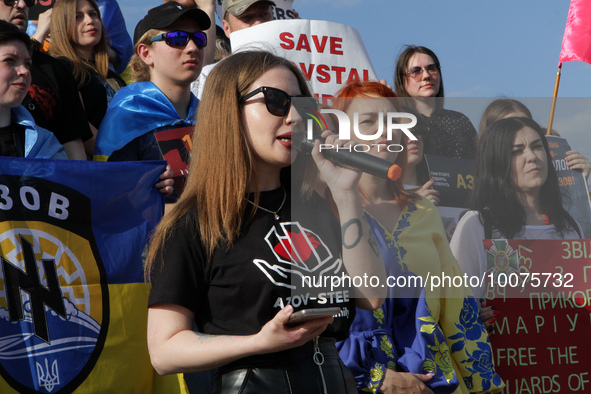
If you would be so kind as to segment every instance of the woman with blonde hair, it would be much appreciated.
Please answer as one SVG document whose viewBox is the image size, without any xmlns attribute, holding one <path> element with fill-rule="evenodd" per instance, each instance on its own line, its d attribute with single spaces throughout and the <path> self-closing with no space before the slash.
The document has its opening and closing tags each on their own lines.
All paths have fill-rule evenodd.
<svg viewBox="0 0 591 394">
<path fill-rule="evenodd" d="M 50 50 L 51 55 L 59 58 L 71 69 L 78 87 L 86 114 L 94 137 L 84 142 L 87 154 L 92 155 L 97 131 L 107 110 L 107 106 L 117 90 L 126 83 L 115 73 L 109 69 L 108 48 L 98 6 L 93 0 L 60 0 L 53 8 L 50 31 L 52 44 Z"/>
<path fill-rule="evenodd" d="M 334 340 L 345 338 L 355 305 L 374 310 L 382 303 L 381 289 L 339 289 L 329 298 L 325 292 L 317 293 L 299 280 L 306 276 L 328 279 L 331 275 L 372 276 L 383 278 L 384 269 L 365 220 L 357 187 L 359 175 L 356 171 L 336 166 L 322 158 L 317 140 L 312 152 L 313 162 L 292 150 L 292 135 L 304 127 L 302 118 L 293 106 L 296 99 L 311 96 L 306 81 L 298 68 L 285 59 L 263 51 L 245 51 L 232 55 L 219 63 L 208 77 L 197 120 L 188 183 L 179 201 L 159 225 L 151 244 L 145 272 L 152 279 L 148 323 L 148 345 L 153 365 L 159 373 L 187 372 L 217 368 L 213 392 L 334 393 L 354 393 L 352 377 L 338 357 Z M 315 162 L 338 215 L 337 220 L 322 195 L 301 193 L 315 181 L 296 169 L 314 170 Z M 341 307 L 340 313 L 289 325 L 294 309 Z M 327 143 L 350 147 L 351 142 L 338 140 L 335 135 L 324 133 Z M 195 323 L 199 332 L 192 331 Z"/>
</svg>

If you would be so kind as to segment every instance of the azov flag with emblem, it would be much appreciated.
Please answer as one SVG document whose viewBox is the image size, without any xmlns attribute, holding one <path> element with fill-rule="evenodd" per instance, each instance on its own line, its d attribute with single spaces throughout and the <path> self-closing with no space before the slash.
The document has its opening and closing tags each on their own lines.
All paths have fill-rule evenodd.
<svg viewBox="0 0 591 394">
<path fill-rule="evenodd" d="M 27 393 L 180 392 L 185 389 L 180 376 L 159 377 L 150 364 L 146 342 L 147 298 L 149 289 L 142 279 L 142 256 L 148 237 L 160 218 L 163 210 L 163 196 L 153 187 L 164 170 L 164 162 L 146 162 L 108 163 L 59 160 L 35 160 L 0 157 L 0 393 Z"/>
</svg>

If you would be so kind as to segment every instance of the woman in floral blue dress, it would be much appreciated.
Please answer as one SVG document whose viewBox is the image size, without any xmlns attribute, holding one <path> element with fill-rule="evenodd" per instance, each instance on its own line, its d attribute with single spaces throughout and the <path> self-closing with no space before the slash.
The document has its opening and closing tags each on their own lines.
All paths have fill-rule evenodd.
<svg viewBox="0 0 591 394">
<path fill-rule="evenodd" d="M 380 309 L 372 312 L 358 310 L 348 339 L 339 344 L 340 354 L 344 362 L 354 372 L 359 392 L 386 393 L 403 392 L 431 393 L 499 392 L 504 385 L 494 369 L 491 349 L 487 333 L 478 316 L 478 306 L 469 286 L 429 286 L 428 276 L 463 277 L 462 273 L 450 249 L 437 208 L 426 199 L 404 190 L 400 181 L 393 182 L 364 174 L 359 183 L 367 218 L 377 240 L 388 274 L 398 281 L 389 283 L 389 297 Z M 358 112 L 358 132 L 367 135 L 375 135 L 380 126 L 380 117 L 389 112 L 400 112 L 396 103 L 386 97 L 397 97 L 389 88 L 374 82 L 353 82 L 338 92 L 333 108 L 343 111 L 352 118 L 353 113 Z M 402 142 L 402 132 L 398 130 L 387 140 L 386 131 L 371 142 L 359 138 L 352 132 L 352 138 L 371 147 L 368 153 L 394 162 L 398 154 L 391 147 Z M 424 287 L 416 284 L 420 277 L 426 282 Z"/>
</svg>

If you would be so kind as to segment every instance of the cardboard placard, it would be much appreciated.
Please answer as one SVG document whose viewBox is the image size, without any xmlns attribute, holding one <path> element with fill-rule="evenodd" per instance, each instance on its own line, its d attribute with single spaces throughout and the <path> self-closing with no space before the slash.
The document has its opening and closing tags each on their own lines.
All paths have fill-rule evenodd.
<svg viewBox="0 0 591 394">
<path fill-rule="evenodd" d="M 192 142 L 191 138 L 194 130 L 193 126 L 163 130 L 155 133 L 160 149 L 164 158 L 171 167 L 174 173 L 174 188 L 178 197 L 183 192 L 186 181 L 186 177 L 188 174 L 188 169 Z"/>
<path fill-rule="evenodd" d="M 268 22 L 232 33 L 230 38 L 233 52 L 255 48 L 270 51 L 289 60 L 301 69 L 304 75 L 311 85 L 316 97 L 325 104 L 329 104 L 335 93 L 351 79 L 364 80 L 378 80 L 359 33 L 356 29 L 339 23 L 311 20 L 285 20 Z"/>
</svg>

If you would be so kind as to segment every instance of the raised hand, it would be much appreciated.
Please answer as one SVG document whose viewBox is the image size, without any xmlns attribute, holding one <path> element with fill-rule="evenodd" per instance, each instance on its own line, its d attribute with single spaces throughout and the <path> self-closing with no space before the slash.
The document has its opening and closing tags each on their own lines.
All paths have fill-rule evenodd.
<svg viewBox="0 0 591 394">
<path fill-rule="evenodd" d="M 440 200 L 438 196 L 440 192 L 432 188 L 434 181 L 433 179 L 429 180 L 425 184 L 415 191 L 418 194 L 427 199 L 435 205 L 439 204 Z"/>
</svg>

